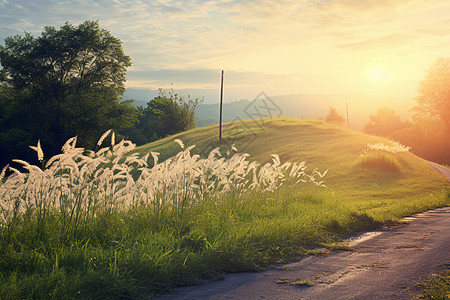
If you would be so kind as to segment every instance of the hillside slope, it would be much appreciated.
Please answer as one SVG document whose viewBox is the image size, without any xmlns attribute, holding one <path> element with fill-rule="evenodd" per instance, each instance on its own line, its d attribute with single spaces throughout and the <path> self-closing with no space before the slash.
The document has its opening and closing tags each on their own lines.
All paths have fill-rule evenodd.
<svg viewBox="0 0 450 300">
<path fill-rule="evenodd" d="M 329 190 L 342 200 L 352 200 L 356 201 L 364 199 L 385 200 L 410 197 L 426 194 L 430 195 L 435 191 L 442 190 L 443 186 L 448 185 L 448 180 L 420 158 L 409 152 L 391 153 L 387 151 L 378 151 L 372 150 L 365 154 L 369 144 L 382 143 L 386 145 L 391 145 L 392 141 L 382 138 L 365 134 L 334 126 L 318 120 L 304 120 L 289 118 L 275 118 L 271 119 L 237 121 L 223 125 L 223 144 L 218 143 L 218 125 L 198 128 L 169 137 L 137 148 L 136 151 L 145 152 L 150 150 L 162 153 L 160 158 L 164 159 L 178 152 L 179 148 L 177 144 L 172 142 L 175 138 L 181 139 L 187 146 L 196 145 L 192 152 L 198 154 L 205 155 L 215 147 L 220 146 L 224 151 L 234 143 L 238 150 L 249 153 L 251 159 L 264 163 L 271 160 L 271 154 L 278 154 L 282 162 L 297 162 L 306 161 L 308 168 L 316 168 L 321 172 L 329 170 L 324 179 Z M 379 166 L 375 165 L 366 165 L 362 163 L 366 155 L 370 157 L 373 152 L 379 152 L 382 157 L 394 161 L 397 166 L 397 170 L 386 170 L 381 162 Z"/>
</svg>

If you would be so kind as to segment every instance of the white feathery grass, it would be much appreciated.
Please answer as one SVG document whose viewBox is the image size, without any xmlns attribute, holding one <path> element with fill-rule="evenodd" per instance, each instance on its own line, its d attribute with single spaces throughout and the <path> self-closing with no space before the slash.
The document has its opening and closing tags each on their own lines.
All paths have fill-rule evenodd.
<svg viewBox="0 0 450 300">
<path fill-rule="evenodd" d="M 179 139 L 175 139 L 174 142 L 177 142 L 175 143 L 179 144 L 179 145 L 183 150 L 185 148 L 184 143 Z"/>
<path fill-rule="evenodd" d="M 0 174 L 0 182 L 2 181 L 5 176 L 7 170 L 9 166 L 9 164 L 5 165 L 7 166 L 4 166 Z"/>
<path fill-rule="evenodd" d="M 406 146 L 398 142 L 393 142 L 389 145 L 387 145 L 383 143 L 373 143 L 367 144 L 368 149 L 363 150 L 363 154 L 364 154 L 371 150 L 382 151 L 390 152 L 391 153 L 407 152 L 412 148 L 408 146 Z"/>
<path fill-rule="evenodd" d="M 273 164 L 278 166 L 279 165 L 281 164 L 280 160 L 279 155 L 275 154 L 271 154 L 272 158 Z"/>
<path fill-rule="evenodd" d="M 158 162 L 158 156 L 161 154 L 157 152 L 150 151 L 150 153 L 154 161 L 154 166 L 156 166 Z"/>
<path fill-rule="evenodd" d="M 101 146 L 104 140 L 109 134 L 112 130 L 113 129 L 110 129 L 108 130 L 104 133 L 103 134 L 100 138 L 97 143 L 97 146 Z"/>
<path fill-rule="evenodd" d="M 27 162 L 23 160 L 17 159 L 12 159 L 12 162 L 14 162 L 18 163 L 22 165 L 26 168 L 26 167 L 30 167 L 31 165 Z"/>
<path fill-rule="evenodd" d="M 327 174 L 328 170 L 328 169 L 326 170 L 322 173 L 321 174 L 318 170 L 317 172 L 317 168 L 316 170 L 315 168 L 313 172 L 319 175 L 320 178 L 322 178 Z"/>
<path fill-rule="evenodd" d="M 44 156 L 42 148 L 41 149 L 40 138 L 37 143 L 37 146 L 29 146 L 32 150 L 36 151 L 38 159 L 38 161 L 42 161 L 44 160 Z"/>
<path fill-rule="evenodd" d="M 273 191 L 285 184 L 302 184 L 308 182 L 324 187 L 323 181 L 317 181 L 316 176 L 323 178 L 328 170 L 321 173 L 315 169 L 310 175 L 306 173 L 305 162 L 295 163 L 286 162 L 282 164 L 277 154 L 272 154 L 272 162 L 262 165 L 256 161 L 250 162 L 248 153 L 234 153 L 230 158 L 223 157 L 219 148 L 213 149 L 206 158 L 190 154 L 195 145 L 186 148 L 181 140 L 175 140 L 182 149 L 179 153 L 161 162 L 158 161 L 159 153 L 151 151 L 142 157 L 138 153 L 128 154 L 136 147 L 132 142 L 123 140 L 116 145 L 88 153 L 82 148 L 76 148 L 76 137 L 68 140 L 62 148 L 63 153 L 56 155 L 49 159 L 43 170 L 22 160 L 13 160 L 28 171 L 23 173 L 9 166 L 3 169 L 0 179 L 8 169 L 14 173 L 0 181 L 0 197 L 7 204 L 1 208 L 0 214 L 4 222 L 16 212 L 23 212 L 26 208 L 45 209 L 50 208 L 60 210 L 63 215 L 69 215 L 87 213 L 95 207 L 111 208 L 116 207 L 130 207 L 139 203 L 157 203 L 162 206 L 185 206 L 209 196 L 231 192 L 239 194 L 255 189 L 266 191 Z M 151 154 L 153 161 L 153 167 L 148 167 L 147 161 Z M 99 141 L 100 143 L 111 131 L 107 131 Z"/>
<path fill-rule="evenodd" d="M 105 147 L 97 151 L 98 152 L 94 154 L 97 156 L 101 156 L 105 153 L 109 151 L 110 149 L 109 147 Z"/>
<path fill-rule="evenodd" d="M 209 153 L 208 158 L 209 159 L 213 159 L 216 157 L 214 156 L 219 156 L 219 157 L 221 156 L 220 149 L 218 146 L 217 148 L 215 148 Z"/>
<path fill-rule="evenodd" d="M 25 177 L 25 175 L 23 174 L 18 170 L 17 169 L 10 166 L 9 165 L 8 170 L 9 170 L 13 172 L 16 177 L 26 178 Z M 15 179 L 15 176 L 11 177 L 8 177 L 8 179 Z"/>
<path fill-rule="evenodd" d="M 76 144 L 77 140 L 77 136 L 76 136 L 67 140 L 65 144 L 63 145 L 62 150 L 63 153 L 66 153 L 74 149 L 75 149 Z"/>
</svg>

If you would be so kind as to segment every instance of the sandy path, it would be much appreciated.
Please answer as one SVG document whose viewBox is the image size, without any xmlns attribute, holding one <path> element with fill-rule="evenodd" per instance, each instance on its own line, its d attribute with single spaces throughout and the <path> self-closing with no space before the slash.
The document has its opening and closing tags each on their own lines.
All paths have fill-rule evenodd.
<svg viewBox="0 0 450 300">
<path fill-rule="evenodd" d="M 332 251 L 323 255 L 307 256 L 298 262 L 287 265 L 282 269 L 274 269 L 257 273 L 248 273 L 228 274 L 224 280 L 193 287 L 179 288 L 172 294 L 162 296 L 158 299 L 334 299 L 412 299 L 421 292 L 415 285 L 437 272 L 450 267 L 450 206 L 422 213 L 406 219 L 404 224 L 384 227 L 378 231 L 370 232 L 348 242 L 354 251 Z M 310 287 L 292 284 L 304 280 L 315 283 Z M 448 168 L 442 171 L 448 172 Z"/>
</svg>

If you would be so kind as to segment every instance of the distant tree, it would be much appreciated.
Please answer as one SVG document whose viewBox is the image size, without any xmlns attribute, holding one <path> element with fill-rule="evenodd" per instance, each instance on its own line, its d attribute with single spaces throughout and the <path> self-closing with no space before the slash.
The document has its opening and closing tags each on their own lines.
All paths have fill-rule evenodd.
<svg viewBox="0 0 450 300">
<path fill-rule="evenodd" d="M 420 156 L 428 160 L 446 164 L 450 164 L 450 58 L 445 58 L 441 57 L 435 61 L 427 71 L 424 80 L 420 82 L 418 91 L 417 104 L 412 110 L 414 112 L 413 119 L 414 123 L 410 126 L 390 134 L 390 138 L 397 140 L 411 147 L 411 151 Z"/>
<path fill-rule="evenodd" d="M 417 98 L 418 105 L 412 109 L 415 113 L 414 118 L 415 120 L 427 118 L 431 120 L 442 122 L 446 129 L 447 133 L 450 133 L 450 58 L 440 57 L 428 70 L 423 81 L 420 83 L 419 90 L 419 94 Z"/>
<path fill-rule="evenodd" d="M 23 136 L 32 137 L 34 145 L 39 138 L 47 154 L 51 155 L 59 152 L 61 146 L 68 138 L 77 135 L 80 143 L 86 147 L 94 147 L 97 139 L 106 130 L 112 128 L 118 130 L 128 127 L 137 121 L 138 112 L 128 101 L 119 102 L 125 90 L 126 70 L 131 64 L 129 57 L 124 54 L 120 40 L 114 37 L 106 30 L 100 28 L 98 22 L 86 21 L 76 26 L 67 23 L 59 29 L 52 27 L 45 27 L 41 35 L 35 38 L 30 34 L 12 36 L 5 39 L 4 46 L 0 46 L 0 87 L 0 103 L 8 111 L 1 116 L 1 133 L 5 136 L 10 136 L 7 131 L 23 132 Z M 0 145 L 8 141 L 0 140 Z"/>
<path fill-rule="evenodd" d="M 325 119 L 324 120 L 329 123 L 335 124 L 341 126 L 343 125 L 346 119 L 342 116 L 338 114 L 337 110 L 333 107 L 329 107 L 329 112 Z"/>
<path fill-rule="evenodd" d="M 428 160 L 444 164 L 450 165 L 450 139 L 443 126 L 436 122 L 422 120 L 419 122 L 414 122 L 412 126 L 401 129 L 389 135 L 390 139 L 401 142 L 403 144 L 410 146 L 413 153 Z"/>
<path fill-rule="evenodd" d="M 127 136 L 138 145 L 144 144 L 173 134 L 191 129 L 195 127 L 195 109 L 202 100 L 182 97 L 177 94 L 172 90 L 167 94 L 162 90 L 160 90 L 160 95 L 149 101 L 146 108 L 140 107 L 139 123 L 132 127 L 123 131 L 123 134 Z"/>
<path fill-rule="evenodd" d="M 396 114 L 395 111 L 387 107 L 383 107 L 378 109 L 377 114 L 369 116 L 369 120 L 364 127 L 363 131 L 367 133 L 386 137 L 397 131 L 411 126 L 411 124 L 405 121 L 401 121 L 399 115 Z"/>
</svg>

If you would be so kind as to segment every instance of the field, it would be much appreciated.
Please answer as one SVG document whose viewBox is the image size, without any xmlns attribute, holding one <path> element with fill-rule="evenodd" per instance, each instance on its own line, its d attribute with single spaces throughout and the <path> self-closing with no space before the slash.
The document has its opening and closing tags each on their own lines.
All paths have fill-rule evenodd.
<svg viewBox="0 0 450 300">
<path fill-rule="evenodd" d="M 16 194 L 7 189 L 8 180 L 0 185 L 2 208 L 0 265 L 0 299 L 32 298 L 51 299 L 68 298 L 145 299 L 169 291 L 174 287 L 219 279 L 227 272 L 260 270 L 274 264 L 291 261 L 322 245 L 330 246 L 359 231 L 374 228 L 385 222 L 395 222 L 401 217 L 432 208 L 450 205 L 449 181 L 405 148 L 388 140 L 340 128 L 315 120 L 277 119 L 238 121 L 224 125 L 224 143 L 219 143 L 217 126 L 204 127 L 182 133 L 133 149 L 132 145 L 123 143 L 101 149 L 89 157 L 76 148 L 73 140 L 66 144 L 68 158 L 64 163 L 65 155 L 46 162 L 48 174 L 19 161 L 32 174 L 15 186 Z M 71 167 L 57 168 L 70 162 Z"/>
</svg>

